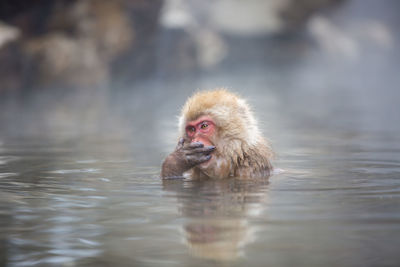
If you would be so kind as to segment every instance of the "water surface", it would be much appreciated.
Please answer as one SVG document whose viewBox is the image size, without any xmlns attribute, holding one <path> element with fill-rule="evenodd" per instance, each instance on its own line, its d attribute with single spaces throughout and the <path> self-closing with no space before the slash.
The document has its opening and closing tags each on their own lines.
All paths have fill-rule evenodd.
<svg viewBox="0 0 400 267">
<path fill-rule="evenodd" d="M 398 266 L 400 262 L 400 160 L 399 109 L 394 100 L 399 94 L 393 88 L 383 97 L 374 86 L 362 89 L 356 84 L 333 85 L 328 82 L 309 82 L 306 75 L 297 80 L 284 83 L 281 77 L 255 70 L 251 74 L 235 79 L 240 73 L 221 74 L 211 78 L 196 80 L 196 84 L 181 83 L 144 85 L 127 94 L 116 95 L 114 100 L 101 104 L 102 114 L 109 114 L 96 131 L 81 130 L 82 121 L 54 129 L 47 124 L 31 131 L 27 122 L 26 131 L 20 130 L 11 134 L 3 127 L 0 143 L 0 263 L 7 266 L 295 266 Z M 196 88 L 214 87 L 233 83 L 236 90 L 248 99 L 260 121 L 260 127 L 271 140 L 278 156 L 273 165 L 284 171 L 267 179 L 193 182 L 176 180 L 163 182 L 158 178 L 161 161 L 176 146 L 175 118 L 186 97 Z M 44 116 L 51 122 L 53 114 Z"/>
</svg>

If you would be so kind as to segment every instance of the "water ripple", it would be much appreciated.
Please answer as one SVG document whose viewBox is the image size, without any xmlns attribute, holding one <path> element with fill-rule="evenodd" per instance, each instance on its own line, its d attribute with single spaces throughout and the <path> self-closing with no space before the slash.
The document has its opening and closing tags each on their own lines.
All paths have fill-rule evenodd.
<svg viewBox="0 0 400 267">
<path fill-rule="evenodd" d="M 0 173 L 0 178 L 4 178 L 13 176 L 17 176 L 19 174 L 17 173 Z"/>
<path fill-rule="evenodd" d="M 62 170 L 48 171 L 47 173 L 65 174 L 85 173 L 100 173 L 101 171 L 101 169 L 92 168 L 88 168 L 86 169 L 68 169 Z"/>
</svg>

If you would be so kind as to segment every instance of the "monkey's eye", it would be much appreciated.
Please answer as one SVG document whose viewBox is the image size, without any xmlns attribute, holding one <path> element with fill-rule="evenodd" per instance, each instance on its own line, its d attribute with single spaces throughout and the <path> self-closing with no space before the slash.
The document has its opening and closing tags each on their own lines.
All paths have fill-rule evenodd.
<svg viewBox="0 0 400 267">
<path fill-rule="evenodd" d="M 189 134 L 193 134 L 195 131 L 195 127 L 191 126 L 188 126 L 186 129 Z"/>
<path fill-rule="evenodd" d="M 203 122 L 200 127 L 202 129 L 206 129 L 208 126 L 209 125 L 205 122 Z"/>
</svg>

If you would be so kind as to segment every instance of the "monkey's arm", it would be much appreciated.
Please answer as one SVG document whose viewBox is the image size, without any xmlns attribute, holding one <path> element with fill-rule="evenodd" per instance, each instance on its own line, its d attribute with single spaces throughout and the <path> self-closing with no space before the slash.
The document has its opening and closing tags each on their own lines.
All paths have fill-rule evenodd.
<svg viewBox="0 0 400 267">
<path fill-rule="evenodd" d="M 181 138 L 174 152 L 167 156 L 162 165 L 161 175 L 162 179 L 165 179 L 182 177 L 184 172 L 185 172 L 197 165 L 206 161 L 212 158 L 210 154 L 215 148 L 214 146 L 210 146 L 204 147 L 203 143 L 193 143 L 185 144 L 185 139 Z"/>
</svg>

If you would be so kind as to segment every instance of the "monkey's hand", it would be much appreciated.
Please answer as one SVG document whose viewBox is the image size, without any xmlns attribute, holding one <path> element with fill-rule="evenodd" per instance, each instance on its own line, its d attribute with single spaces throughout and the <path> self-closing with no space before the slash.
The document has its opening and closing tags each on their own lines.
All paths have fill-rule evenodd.
<svg viewBox="0 0 400 267">
<path fill-rule="evenodd" d="M 207 161 L 211 158 L 211 153 L 215 150 L 215 146 L 205 146 L 201 142 L 191 143 L 185 143 L 185 139 L 181 137 L 175 150 L 175 151 L 170 154 L 163 163 L 162 168 L 161 175 L 163 179 L 174 178 L 182 177 L 184 172 L 185 172 L 197 165 Z"/>
</svg>

